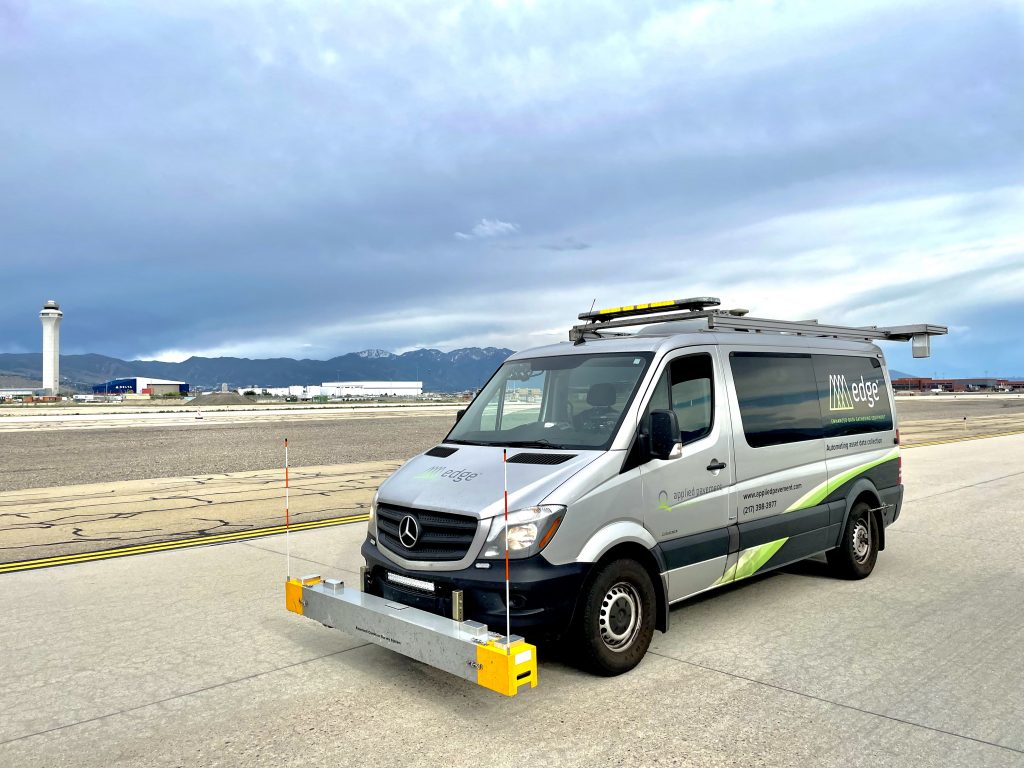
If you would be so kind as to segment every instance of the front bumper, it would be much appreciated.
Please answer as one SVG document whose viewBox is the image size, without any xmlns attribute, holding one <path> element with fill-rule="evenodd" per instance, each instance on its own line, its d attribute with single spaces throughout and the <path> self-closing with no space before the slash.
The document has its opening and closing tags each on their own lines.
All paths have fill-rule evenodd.
<svg viewBox="0 0 1024 768">
<path fill-rule="evenodd" d="M 474 566 L 458 571 L 415 571 L 401 568 L 383 556 L 368 540 L 364 540 L 361 551 L 367 567 L 365 590 L 369 593 L 441 616 L 452 617 L 452 591 L 463 591 L 464 617 L 487 625 L 493 629 L 504 629 L 506 620 L 504 563 L 500 561 L 479 561 L 490 563 L 490 568 L 480 569 Z M 538 555 L 527 559 L 510 561 L 511 631 L 532 641 L 552 639 L 562 635 L 570 625 L 578 596 L 591 564 L 579 563 L 554 566 Z M 432 582 L 436 587 L 431 593 L 387 581 L 388 572 L 401 576 Z"/>
</svg>

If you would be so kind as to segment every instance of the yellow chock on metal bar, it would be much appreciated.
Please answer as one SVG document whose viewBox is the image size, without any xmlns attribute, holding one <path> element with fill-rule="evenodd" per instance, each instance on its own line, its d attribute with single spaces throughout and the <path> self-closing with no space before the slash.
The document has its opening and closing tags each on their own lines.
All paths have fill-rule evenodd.
<svg viewBox="0 0 1024 768">
<path fill-rule="evenodd" d="M 517 694 L 520 687 L 527 685 L 532 688 L 537 686 L 537 662 L 536 647 L 520 639 L 513 642 L 508 650 L 499 640 L 491 640 L 486 644 L 477 646 L 477 684 L 510 697 Z"/>
<path fill-rule="evenodd" d="M 287 578 L 285 587 L 286 609 L 299 615 L 304 615 L 304 605 L 302 599 L 302 590 L 303 586 L 311 586 L 320 583 L 322 580 L 319 575 L 304 576 L 300 579 L 291 577 Z"/>
<path fill-rule="evenodd" d="M 295 578 L 287 578 L 285 586 L 285 596 L 286 610 L 302 616 L 304 612 L 302 598 L 302 581 Z"/>
</svg>

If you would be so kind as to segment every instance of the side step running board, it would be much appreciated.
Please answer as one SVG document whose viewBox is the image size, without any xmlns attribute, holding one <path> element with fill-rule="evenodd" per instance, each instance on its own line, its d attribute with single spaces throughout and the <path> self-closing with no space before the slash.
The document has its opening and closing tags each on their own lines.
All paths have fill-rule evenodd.
<svg viewBox="0 0 1024 768">
<path fill-rule="evenodd" d="M 345 587 L 344 582 L 313 575 L 299 579 L 289 578 L 285 585 L 286 608 L 290 611 L 404 655 L 507 696 L 515 696 L 522 686 L 537 687 L 536 648 L 518 636 L 505 637 L 488 631 L 487 626 L 474 621 L 457 621 Z"/>
</svg>

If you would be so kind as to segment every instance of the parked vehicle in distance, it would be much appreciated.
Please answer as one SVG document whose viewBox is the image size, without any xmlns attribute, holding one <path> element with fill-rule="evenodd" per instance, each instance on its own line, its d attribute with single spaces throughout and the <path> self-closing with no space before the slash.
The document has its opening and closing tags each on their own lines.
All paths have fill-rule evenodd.
<svg viewBox="0 0 1024 768">
<path fill-rule="evenodd" d="M 452 592 L 462 591 L 466 618 L 504 628 L 508 608 L 512 630 L 532 640 L 565 637 L 585 667 L 604 675 L 626 672 L 643 659 L 655 630 L 668 631 L 670 605 L 695 595 L 823 552 L 837 577 L 860 580 L 870 574 L 885 543 L 885 529 L 899 517 L 903 495 L 898 435 L 889 376 L 882 353 L 872 340 L 914 341 L 915 354 L 928 352 L 928 337 L 945 333 L 945 327 L 856 328 L 750 318 L 743 310 L 719 311 L 716 299 L 691 299 L 583 313 L 568 342 L 515 353 L 499 368 L 439 445 L 408 461 L 382 484 L 373 502 L 367 538 L 363 545 L 366 592 L 441 615 L 452 615 Z M 505 571 L 506 547 L 509 560 L 509 598 L 506 604 Z M 507 477 L 509 516 L 505 523 L 503 491 Z"/>
</svg>

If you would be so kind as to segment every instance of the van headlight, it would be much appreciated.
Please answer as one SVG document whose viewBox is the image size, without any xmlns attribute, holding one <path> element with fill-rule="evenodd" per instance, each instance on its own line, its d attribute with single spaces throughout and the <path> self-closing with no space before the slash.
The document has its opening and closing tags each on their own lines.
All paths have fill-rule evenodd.
<svg viewBox="0 0 1024 768">
<path fill-rule="evenodd" d="M 377 519 L 376 515 L 379 492 L 375 492 L 370 505 L 369 512 L 367 534 L 376 540 L 377 536 Z"/>
<path fill-rule="evenodd" d="M 542 505 L 509 512 L 507 524 L 508 532 L 508 553 L 510 558 L 526 558 L 540 552 L 552 538 L 566 512 L 566 507 L 557 505 Z M 481 557 L 489 559 L 504 558 L 506 549 L 505 538 L 506 521 L 503 514 L 493 518 Z"/>
</svg>

